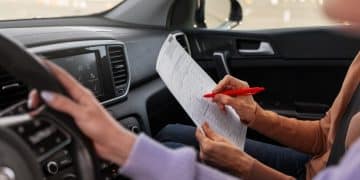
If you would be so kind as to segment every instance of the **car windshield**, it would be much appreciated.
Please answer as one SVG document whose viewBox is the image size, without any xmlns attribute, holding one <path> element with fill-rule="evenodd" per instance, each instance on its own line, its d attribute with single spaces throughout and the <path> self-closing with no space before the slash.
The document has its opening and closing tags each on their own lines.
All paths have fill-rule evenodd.
<svg viewBox="0 0 360 180">
<path fill-rule="evenodd" d="M 45 18 L 76 16 L 88 15 L 90 14 L 99 13 L 110 9 L 124 1 L 125 0 L 0 0 L 0 20 L 13 20 L 22 19 Z"/>
</svg>

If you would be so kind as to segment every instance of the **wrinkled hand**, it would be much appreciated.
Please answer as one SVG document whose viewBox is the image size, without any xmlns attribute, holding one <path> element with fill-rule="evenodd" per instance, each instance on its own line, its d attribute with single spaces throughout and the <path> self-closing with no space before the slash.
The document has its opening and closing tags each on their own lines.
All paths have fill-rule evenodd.
<svg viewBox="0 0 360 180">
<path fill-rule="evenodd" d="M 226 95 L 222 94 L 218 94 L 213 98 L 213 102 L 217 103 L 220 109 L 225 110 L 225 105 L 228 105 L 234 108 L 234 109 L 240 117 L 241 121 L 245 124 L 248 124 L 252 122 L 255 118 L 255 113 L 258 105 L 254 99 L 253 100 L 253 96 L 241 96 L 233 97 Z M 213 91 L 213 93 L 218 93 L 225 90 L 237 89 L 241 88 L 245 88 L 249 87 L 248 83 L 244 81 L 235 78 L 229 75 L 226 75 L 218 84 Z"/>
<path fill-rule="evenodd" d="M 44 64 L 49 67 L 53 74 L 65 88 L 70 96 L 68 97 L 56 93 L 44 91 L 40 92 L 40 95 L 47 105 L 60 112 L 70 115 L 83 133 L 91 139 L 98 154 L 103 158 L 121 165 L 125 162 L 135 141 L 135 135 L 126 130 L 118 124 L 97 100 L 91 92 L 79 83 L 70 75 L 65 71 L 56 65 L 48 61 L 44 61 Z M 34 108 L 40 105 L 40 99 L 37 91 L 33 90 L 30 94 L 28 104 L 30 108 Z"/>
<path fill-rule="evenodd" d="M 200 146 L 200 159 L 204 161 L 207 164 L 213 166 L 236 176 L 244 178 L 248 176 L 254 162 L 254 159 L 223 137 L 212 130 L 206 122 L 202 127 L 203 132 L 198 128 L 196 132 L 196 136 L 199 142 Z"/>
</svg>

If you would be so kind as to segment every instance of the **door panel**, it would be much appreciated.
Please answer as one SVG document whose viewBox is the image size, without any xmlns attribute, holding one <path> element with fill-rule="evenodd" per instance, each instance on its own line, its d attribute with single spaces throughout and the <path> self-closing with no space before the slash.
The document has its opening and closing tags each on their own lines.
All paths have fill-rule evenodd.
<svg viewBox="0 0 360 180">
<path fill-rule="evenodd" d="M 300 119 L 307 120 L 320 119 L 328 110 L 339 91 L 347 70 L 353 59 L 356 55 L 360 46 L 360 39 L 344 35 L 331 28 L 327 29 L 312 28 L 306 29 L 290 29 L 246 32 L 234 31 L 221 31 L 199 30 L 187 32 L 192 50 L 192 57 L 217 81 L 221 79 L 218 75 L 219 64 L 215 64 L 213 52 L 225 52 L 228 54 L 225 60 L 232 75 L 238 78 L 249 82 L 250 86 L 263 86 L 267 89 L 265 92 L 256 96 L 255 98 L 263 108 L 275 111 L 283 115 Z M 262 42 L 270 45 L 273 53 L 267 48 L 261 47 Z"/>
</svg>

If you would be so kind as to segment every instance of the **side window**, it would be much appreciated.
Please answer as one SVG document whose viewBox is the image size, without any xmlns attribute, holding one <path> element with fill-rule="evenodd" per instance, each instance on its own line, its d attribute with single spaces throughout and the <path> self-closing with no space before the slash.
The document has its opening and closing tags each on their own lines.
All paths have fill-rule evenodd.
<svg viewBox="0 0 360 180">
<path fill-rule="evenodd" d="M 207 25 L 208 28 L 216 28 L 220 26 L 228 18 L 230 9 L 230 0 L 205 0 L 205 21 Z"/>
<path fill-rule="evenodd" d="M 234 29 L 268 29 L 294 27 L 328 26 L 336 23 L 331 21 L 330 21 L 322 11 L 322 6 L 325 0 L 238 0 L 242 6 L 243 12 L 243 21 Z M 230 0 L 206 0 L 205 13 L 206 11 L 206 22 L 209 28 L 217 28 L 225 21 L 229 14 Z"/>
</svg>

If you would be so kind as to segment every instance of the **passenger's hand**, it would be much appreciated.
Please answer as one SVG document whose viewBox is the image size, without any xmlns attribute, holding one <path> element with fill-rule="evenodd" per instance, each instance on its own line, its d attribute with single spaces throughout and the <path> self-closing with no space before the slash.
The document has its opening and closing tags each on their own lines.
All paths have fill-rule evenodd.
<svg viewBox="0 0 360 180">
<path fill-rule="evenodd" d="M 220 109 L 225 110 L 225 105 L 228 105 L 234 108 L 234 109 L 240 117 L 241 121 L 245 124 L 248 124 L 252 122 L 255 118 L 255 113 L 258 105 L 253 98 L 253 96 L 241 96 L 233 97 L 226 95 L 222 94 L 218 94 L 213 98 L 213 102 L 217 103 Z M 218 93 L 225 90 L 237 89 L 241 88 L 245 88 L 249 87 L 248 83 L 244 81 L 235 78 L 231 76 L 227 75 L 218 84 L 213 91 L 213 93 Z"/>
<path fill-rule="evenodd" d="M 253 158 L 241 150 L 236 146 L 227 140 L 223 137 L 212 130 L 206 122 L 202 127 L 203 132 L 198 128 L 196 132 L 196 136 L 199 142 L 200 146 L 200 159 L 204 161 L 207 164 L 220 169 L 236 176 L 244 178 L 248 176 L 254 162 Z"/>
<path fill-rule="evenodd" d="M 45 61 L 44 64 L 49 67 L 53 74 L 65 88 L 70 96 L 68 97 L 56 93 L 44 91 L 40 93 L 40 95 L 47 105 L 60 112 L 70 115 L 83 133 L 91 139 L 98 154 L 103 158 L 121 165 L 125 162 L 130 152 L 135 141 L 135 135 L 126 130 L 117 123 L 112 117 L 103 107 L 89 90 L 85 88 L 70 75 L 65 71 L 51 62 Z M 29 107 L 32 108 L 37 107 L 41 102 L 37 91 L 32 91 L 29 96 Z"/>
</svg>

